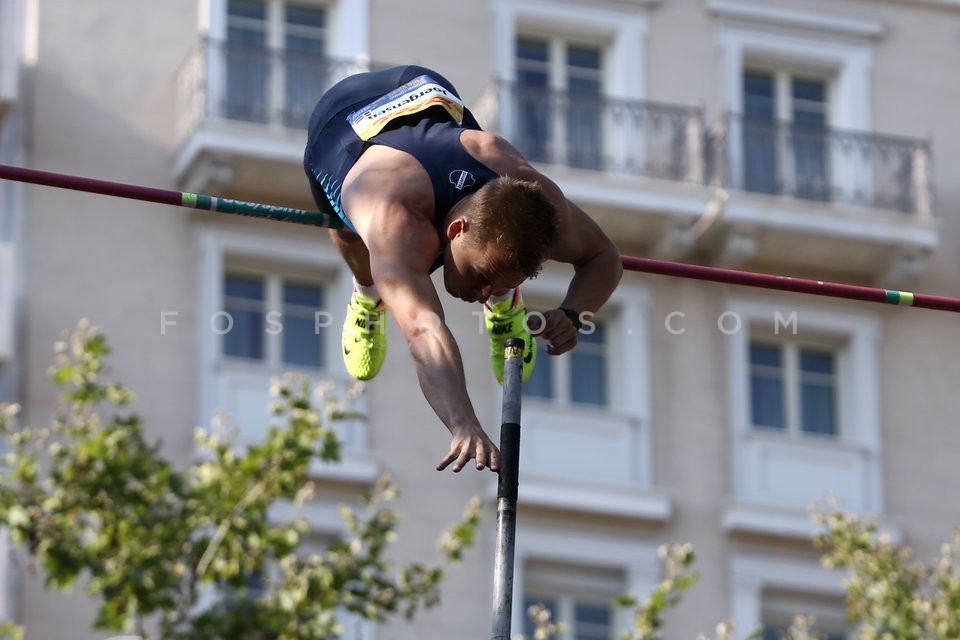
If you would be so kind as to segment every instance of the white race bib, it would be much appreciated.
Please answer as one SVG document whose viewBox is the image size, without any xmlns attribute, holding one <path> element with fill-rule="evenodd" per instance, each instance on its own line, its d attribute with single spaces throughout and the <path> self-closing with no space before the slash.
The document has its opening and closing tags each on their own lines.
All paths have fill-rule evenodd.
<svg viewBox="0 0 960 640">
<path fill-rule="evenodd" d="M 458 125 L 462 123 L 464 115 L 464 105 L 458 97 L 426 75 L 422 75 L 350 114 L 347 118 L 358 137 L 366 142 L 382 131 L 388 123 L 396 118 L 419 112 L 436 105 L 442 106 L 451 116 Z"/>
</svg>

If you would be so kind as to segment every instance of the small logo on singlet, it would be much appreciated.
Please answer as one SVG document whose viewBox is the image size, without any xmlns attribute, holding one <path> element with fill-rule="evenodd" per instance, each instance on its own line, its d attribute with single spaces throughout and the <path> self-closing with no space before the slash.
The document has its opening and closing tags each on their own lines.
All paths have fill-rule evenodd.
<svg viewBox="0 0 960 640">
<path fill-rule="evenodd" d="M 466 188 L 472 187 L 476 182 L 475 177 L 470 173 L 464 170 L 455 170 L 450 173 L 449 178 L 450 183 L 454 185 L 457 190 L 463 190 Z"/>
</svg>

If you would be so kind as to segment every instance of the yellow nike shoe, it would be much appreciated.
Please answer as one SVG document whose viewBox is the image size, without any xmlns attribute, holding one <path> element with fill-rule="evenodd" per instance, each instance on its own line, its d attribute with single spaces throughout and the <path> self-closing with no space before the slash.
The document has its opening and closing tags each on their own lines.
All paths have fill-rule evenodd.
<svg viewBox="0 0 960 640">
<path fill-rule="evenodd" d="M 536 359 L 536 342 L 526 328 L 526 309 L 518 287 L 512 298 L 496 302 L 491 305 L 484 304 L 485 324 L 490 341 L 490 352 L 494 373 L 499 383 L 503 385 L 504 367 L 504 354 L 505 342 L 511 338 L 521 338 L 524 342 L 522 381 L 526 382 L 532 373 Z"/>
<path fill-rule="evenodd" d="M 383 304 L 369 297 L 360 295 L 355 290 L 348 305 L 342 333 L 342 342 L 344 363 L 350 375 L 359 380 L 369 380 L 375 377 L 381 368 L 386 356 L 386 310 Z"/>
</svg>

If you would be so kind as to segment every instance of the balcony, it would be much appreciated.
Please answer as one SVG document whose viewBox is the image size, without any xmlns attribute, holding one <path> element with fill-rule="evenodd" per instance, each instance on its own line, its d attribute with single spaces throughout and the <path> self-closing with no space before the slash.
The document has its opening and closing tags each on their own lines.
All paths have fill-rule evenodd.
<svg viewBox="0 0 960 640">
<path fill-rule="evenodd" d="M 707 145 L 707 173 L 714 183 L 723 187 L 727 198 L 720 223 L 701 242 L 712 249 L 719 262 L 754 262 L 798 271 L 813 263 L 822 268 L 848 272 L 850 277 L 895 282 L 908 281 L 923 271 L 927 256 L 936 247 L 939 235 L 932 209 L 931 156 L 929 141 L 880 134 L 747 118 L 729 113 L 711 133 Z"/>
<path fill-rule="evenodd" d="M 691 236 L 682 232 L 700 216 L 711 192 L 706 186 L 703 113 L 696 107 L 625 99 L 525 86 L 501 80 L 493 85 L 474 110 L 482 125 L 508 139 L 528 158 L 559 183 L 569 197 L 586 208 L 611 235 L 629 243 L 630 239 L 651 239 L 658 252 L 678 240 L 689 249 L 689 243 L 675 233 L 677 226 L 688 241 Z"/>
<path fill-rule="evenodd" d="M 940 237 L 932 209 L 931 158 L 929 141 L 878 134 L 743 119 L 729 114 L 708 132 L 702 112 L 693 107 L 575 93 L 497 82 L 475 111 L 482 122 L 513 142 L 524 155 L 541 166 L 623 246 L 660 258 L 704 260 L 727 266 L 769 269 L 810 275 L 810 265 L 860 281 L 905 282 L 921 274 Z"/>
<path fill-rule="evenodd" d="M 308 120 L 316 102 L 325 90 L 344 77 L 370 69 L 366 63 L 205 39 L 198 44 L 181 67 L 176 78 L 178 106 L 176 128 L 177 146 L 172 175 L 184 191 L 226 193 L 239 197 L 282 204 L 289 202 L 290 193 L 305 193 L 302 162 Z"/>
</svg>

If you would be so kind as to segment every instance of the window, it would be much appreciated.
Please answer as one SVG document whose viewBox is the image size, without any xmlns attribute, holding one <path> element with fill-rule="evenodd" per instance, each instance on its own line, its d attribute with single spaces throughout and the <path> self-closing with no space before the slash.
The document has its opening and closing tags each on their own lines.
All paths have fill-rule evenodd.
<svg viewBox="0 0 960 640">
<path fill-rule="evenodd" d="M 541 341 L 533 374 L 523 386 L 524 412 L 524 444 L 523 486 L 527 488 L 527 499 L 557 500 L 573 508 L 614 509 L 621 514 L 627 511 L 656 519 L 669 512 L 668 502 L 652 491 L 653 473 L 649 356 L 648 345 L 650 313 L 649 291 L 624 280 L 597 316 L 590 318 L 578 335 L 578 345 L 572 351 L 559 356 L 550 355 Z M 555 309 L 569 284 L 568 274 L 547 270 L 538 277 L 523 284 L 523 297 L 529 310 Z M 612 493 L 600 485 L 617 485 L 624 500 L 609 500 Z M 570 483 L 582 483 L 580 493 L 570 491 Z M 583 457 L 584 450 L 592 451 L 592 456 Z"/>
<path fill-rule="evenodd" d="M 229 0 L 227 7 L 226 62 L 227 83 L 225 113 L 228 118 L 261 122 L 266 119 L 268 63 L 266 45 L 267 28 L 266 5 L 255 0 Z"/>
<path fill-rule="evenodd" d="M 786 193 L 808 199 L 825 200 L 830 199 L 827 124 L 827 82 L 821 78 L 806 77 L 782 71 L 748 69 L 743 73 L 743 142 L 745 161 L 744 185 L 747 190 L 768 193 Z"/>
<path fill-rule="evenodd" d="M 551 622 L 564 624 L 565 629 L 557 640 L 612 640 L 616 637 L 617 617 L 611 602 L 626 590 L 623 572 L 611 569 L 548 563 L 531 559 L 525 568 L 523 597 L 524 633 L 527 637 L 533 637 L 534 624 L 527 614 L 529 607 L 538 604 L 545 606 L 551 613 Z"/>
<path fill-rule="evenodd" d="M 731 441 L 730 473 L 733 480 L 734 500 L 724 513 L 724 526 L 729 530 L 742 530 L 808 538 L 810 534 L 808 507 L 830 494 L 842 502 L 845 509 L 855 513 L 883 513 L 882 435 L 878 408 L 880 388 L 878 359 L 882 328 L 876 315 L 865 311 L 854 311 L 832 304 L 777 302 L 775 298 L 729 298 L 724 305 L 725 313 L 739 317 L 738 330 L 728 332 Z"/>
<path fill-rule="evenodd" d="M 782 631 L 788 627 L 798 614 L 813 618 L 811 637 L 833 640 L 847 640 L 852 637 L 844 612 L 844 576 L 841 571 L 824 569 L 815 559 L 790 558 L 784 554 L 770 555 L 758 553 L 735 553 L 730 561 L 730 574 L 731 618 L 737 621 L 737 628 L 747 633 L 762 626 L 761 640 L 780 640 Z"/>
<path fill-rule="evenodd" d="M 271 379 L 293 371 L 307 384 L 332 383 L 334 397 L 343 397 L 356 383 L 344 370 L 338 353 L 343 312 L 352 289 L 352 276 L 333 246 L 328 243 L 318 243 L 312 234 L 278 232 L 267 237 L 261 232 L 243 231 L 212 224 L 198 227 L 196 238 L 201 258 L 198 263 L 199 302 L 196 320 L 199 337 L 200 399 L 198 424 L 209 424 L 214 420 L 222 421 L 235 433 L 238 444 L 261 442 L 272 416 L 269 411 Z M 343 457 L 338 464 L 317 464 L 311 473 L 356 483 L 373 483 L 380 474 L 379 464 L 369 455 L 366 397 L 359 397 L 353 406 L 358 416 L 330 423 L 343 443 Z M 167 316 L 166 334 L 177 330 L 177 326 Z"/>
<path fill-rule="evenodd" d="M 284 114 L 285 122 L 288 126 L 305 128 L 312 110 L 322 91 L 331 84 L 327 65 L 320 63 L 326 50 L 326 14 L 324 10 L 316 7 L 286 6 L 285 39 L 286 63 L 284 71 L 285 81 L 285 103 Z"/>
<path fill-rule="evenodd" d="M 807 616 L 810 623 L 811 636 L 823 640 L 847 640 L 851 637 L 846 620 L 842 598 L 822 593 L 797 591 L 772 587 L 763 589 L 761 593 L 762 603 L 761 610 L 763 629 L 761 640 L 781 640 L 797 615 Z"/>
<path fill-rule="evenodd" d="M 551 610 L 551 620 L 567 623 L 566 635 L 557 636 L 557 640 L 614 640 L 631 627 L 629 610 L 611 607 L 614 600 L 625 593 L 643 594 L 652 592 L 662 575 L 662 566 L 657 557 L 657 545 L 638 532 L 608 535 L 600 535 L 553 524 L 532 522 L 518 530 L 516 538 L 512 627 L 517 634 L 530 631 L 526 609 L 529 604 L 543 603 Z"/>
<path fill-rule="evenodd" d="M 763 633 L 760 640 L 781 640 L 786 637 L 786 633 L 790 625 L 790 621 L 781 621 L 779 622 L 764 622 Z M 816 635 L 814 636 L 820 640 L 848 640 L 848 634 L 841 632 L 833 632 L 825 631 L 817 626 L 814 626 L 813 630 Z"/>
<path fill-rule="evenodd" d="M 838 402 L 836 353 L 823 348 L 809 347 L 790 343 L 782 344 L 751 341 L 749 349 L 750 371 L 751 421 L 754 428 L 768 429 L 791 433 L 814 434 L 834 437 L 838 435 Z"/>
<path fill-rule="evenodd" d="M 324 344 L 328 323 L 324 305 L 325 296 L 323 285 L 286 278 L 280 274 L 263 275 L 229 271 L 224 275 L 223 288 L 224 310 L 217 331 L 222 334 L 222 352 L 224 356 L 284 365 L 313 368 L 322 368 L 326 363 Z"/>
<path fill-rule="evenodd" d="M 231 119 L 259 122 L 277 121 L 292 127 L 305 127 L 312 107 L 328 84 L 327 67 L 323 57 L 327 48 L 326 12 L 323 7 L 277 3 L 268 3 L 256 0 L 227 0 L 225 45 L 226 71 L 225 116 Z"/>
<path fill-rule="evenodd" d="M 886 24 L 875 20 L 838 18 L 819 12 L 718 0 L 708 0 L 707 8 L 717 19 L 717 38 L 725 107 L 731 114 L 727 151 L 731 169 L 727 178 L 735 188 L 807 199 L 863 203 L 874 197 L 874 180 L 887 173 L 888 160 L 882 159 L 879 167 L 873 167 L 881 154 L 871 137 L 844 131 L 862 132 L 871 130 L 872 76 L 876 39 L 886 33 Z"/>
<path fill-rule="evenodd" d="M 571 352 L 555 358 L 546 354 L 546 342 L 539 340 L 538 355 L 534 371 L 524 386 L 523 393 L 528 397 L 555 401 L 559 403 L 570 403 L 603 407 L 609 405 L 607 339 L 605 326 L 593 320 L 593 332 L 587 332 L 588 325 L 578 334 L 578 346 Z"/>
<path fill-rule="evenodd" d="M 551 621 L 563 623 L 567 630 L 561 637 L 565 640 L 608 640 L 612 637 L 612 613 L 609 605 L 599 602 L 593 602 L 572 597 L 541 596 L 534 594 L 524 594 L 524 611 L 536 604 L 541 604 L 551 612 Z M 526 637 L 534 637 L 535 626 L 528 616 L 525 622 L 524 633 Z"/>
<path fill-rule="evenodd" d="M 15 328 L 18 323 L 17 319 L 19 267 L 18 263 L 19 243 L 0 240 L 0 363 L 3 367 L 0 377 L 0 401 L 13 401 L 9 394 L 17 385 L 14 381 L 18 374 L 14 372 L 18 368 L 14 365 L 17 348 L 15 344 Z M 0 216 L 0 221 L 8 231 L 3 231 L 4 236 L 9 233 L 10 228 L 17 229 L 21 224 L 22 209 L 20 191 L 3 184 L 0 188 L 0 201 L 4 202 L 3 212 Z"/>
<path fill-rule="evenodd" d="M 518 148 L 531 160 L 557 162 L 579 167 L 596 169 L 601 167 L 603 158 L 602 117 L 603 108 L 602 91 L 603 52 L 596 46 L 570 43 L 562 39 L 519 36 L 515 44 L 517 85 L 516 89 L 517 137 Z"/>
<path fill-rule="evenodd" d="M 219 601 L 232 609 L 250 606 L 250 602 L 269 596 L 283 580 L 283 571 L 277 560 L 267 559 L 262 569 L 251 571 L 243 585 L 234 586 L 222 581 L 217 581 L 213 587 L 208 587 L 201 591 L 198 598 L 197 609 L 204 610 L 214 605 Z M 308 510 L 323 513 L 324 522 L 320 523 L 325 529 L 318 532 L 316 528 L 311 528 L 311 532 L 293 553 L 306 562 L 312 556 L 321 556 L 334 544 L 341 541 L 343 536 L 339 530 L 344 527 L 336 502 L 328 505 L 309 505 Z M 376 622 L 367 620 L 360 614 L 348 611 L 345 607 L 341 606 L 336 609 L 334 614 L 341 624 L 340 640 L 371 640 L 376 637 Z"/>
</svg>

